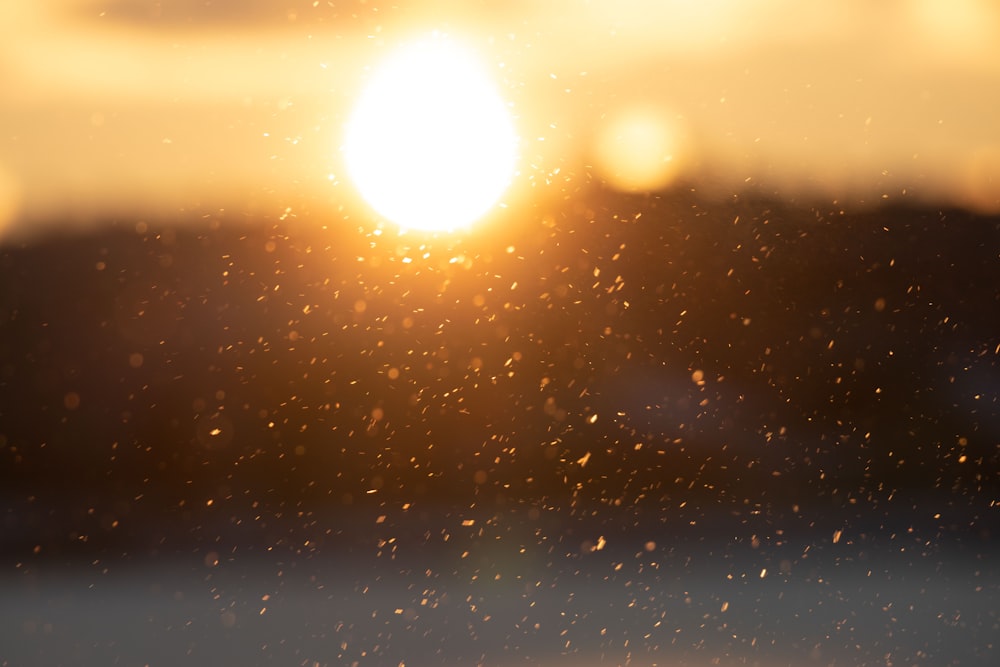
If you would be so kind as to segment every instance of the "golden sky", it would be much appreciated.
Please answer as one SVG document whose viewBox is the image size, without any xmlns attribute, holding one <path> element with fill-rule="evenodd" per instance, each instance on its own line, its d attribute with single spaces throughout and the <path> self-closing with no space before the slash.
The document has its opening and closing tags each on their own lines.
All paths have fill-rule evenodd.
<svg viewBox="0 0 1000 667">
<path fill-rule="evenodd" d="M 351 195 L 340 153 L 344 123 L 371 69 L 406 40 L 435 29 L 461 38 L 487 64 L 512 111 L 520 137 L 520 164 L 510 197 L 597 181 L 632 191 L 680 184 L 723 197 L 750 187 L 769 195 L 858 207 L 884 201 L 959 206 L 1000 213 L 1000 7 L 987 0 L 823 0 L 807 3 L 785 0 L 625 1 L 473 2 L 422 0 L 391 5 L 375 2 L 132 0 L 51 0 L 45 3 L 7 2 L 0 7 L 0 238 L 22 236 L 56 223 L 78 225 L 116 215 L 182 218 L 221 209 L 253 215 L 272 215 L 309 201 L 312 211 L 334 213 Z M 645 179 L 644 160 L 670 167 Z"/>
</svg>

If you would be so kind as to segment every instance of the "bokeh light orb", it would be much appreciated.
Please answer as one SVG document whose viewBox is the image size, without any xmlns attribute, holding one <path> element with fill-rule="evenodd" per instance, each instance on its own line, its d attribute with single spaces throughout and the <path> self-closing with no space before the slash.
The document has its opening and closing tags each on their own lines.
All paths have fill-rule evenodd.
<svg viewBox="0 0 1000 667">
<path fill-rule="evenodd" d="M 670 185 L 676 177 L 683 158 L 684 146 L 678 126 L 664 111 L 653 108 L 634 107 L 621 110 L 608 116 L 596 133 L 593 152 L 594 164 L 600 177 L 611 187 L 617 190 L 631 192 L 656 190 Z"/>
<path fill-rule="evenodd" d="M 406 229 L 429 231 L 452 231 L 474 223 L 494 207 L 512 180 L 517 158 L 517 135 L 508 109 L 486 71 L 471 52 L 443 35 L 437 34 L 400 48 L 375 71 L 361 95 L 348 122 L 342 147 L 348 172 L 359 193 L 378 214 Z"/>
</svg>

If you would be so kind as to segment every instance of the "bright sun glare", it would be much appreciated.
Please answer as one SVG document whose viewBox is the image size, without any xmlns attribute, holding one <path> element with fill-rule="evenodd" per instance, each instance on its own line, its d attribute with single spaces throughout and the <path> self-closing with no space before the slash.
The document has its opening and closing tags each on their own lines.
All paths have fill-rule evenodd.
<svg viewBox="0 0 1000 667">
<path fill-rule="evenodd" d="M 348 171 L 361 195 L 378 213 L 406 230 L 449 231 L 470 225 L 487 213 L 507 188 L 515 170 L 517 139 L 509 112 L 490 79 L 471 54 L 443 36 L 436 35 L 400 49 L 375 72 L 361 96 L 346 127 L 343 149 Z"/>
</svg>

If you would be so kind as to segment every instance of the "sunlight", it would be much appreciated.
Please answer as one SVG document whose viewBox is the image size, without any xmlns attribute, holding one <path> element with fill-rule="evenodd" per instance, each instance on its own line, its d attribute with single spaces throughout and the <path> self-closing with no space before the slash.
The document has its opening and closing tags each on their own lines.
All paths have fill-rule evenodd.
<svg viewBox="0 0 1000 667">
<path fill-rule="evenodd" d="M 515 170 L 517 139 L 507 108 L 486 75 L 469 53 L 442 35 L 436 35 L 397 51 L 373 76 L 361 96 L 346 127 L 343 149 L 349 173 L 361 195 L 379 214 L 406 229 L 430 231 L 450 231 L 470 225 L 486 214 L 496 203 L 509 184 Z"/>
</svg>

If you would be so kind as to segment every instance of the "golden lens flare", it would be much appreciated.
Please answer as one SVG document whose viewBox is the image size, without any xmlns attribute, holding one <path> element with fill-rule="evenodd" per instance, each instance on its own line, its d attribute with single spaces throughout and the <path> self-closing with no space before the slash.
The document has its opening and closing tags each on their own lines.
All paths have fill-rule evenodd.
<svg viewBox="0 0 1000 667">
<path fill-rule="evenodd" d="M 348 172 L 360 194 L 377 213 L 405 229 L 438 232 L 467 227 L 485 215 L 497 202 L 510 183 L 516 166 L 517 138 L 509 112 L 486 72 L 469 52 L 446 37 L 438 34 L 402 48 L 376 71 L 361 96 L 346 127 L 343 149 Z"/>
<path fill-rule="evenodd" d="M 637 108 L 624 109 L 605 120 L 596 137 L 594 151 L 595 165 L 600 175 L 607 184 L 617 190 L 629 192 L 657 190 L 668 186 L 675 180 L 684 157 L 684 150 L 679 132 L 665 111 L 653 108 Z"/>
</svg>

